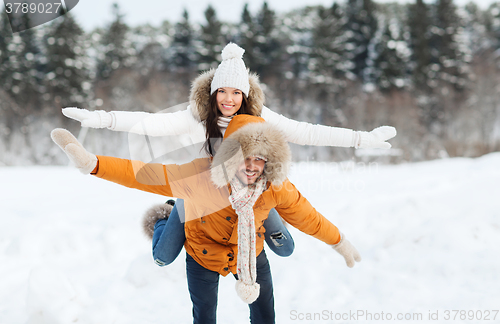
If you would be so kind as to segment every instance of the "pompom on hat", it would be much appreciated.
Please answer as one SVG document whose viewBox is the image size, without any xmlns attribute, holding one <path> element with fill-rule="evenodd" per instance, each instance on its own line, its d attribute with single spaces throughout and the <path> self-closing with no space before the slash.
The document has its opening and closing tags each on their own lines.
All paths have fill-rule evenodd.
<svg viewBox="0 0 500 324">
<path fill-rule="evenodd" d="M 248 71 L 242 58 L 245 51 L 244 49 L 233 43 L 228 43 L 222 51 L 221 55 L 222 57 L 222 61 L 219 65 L 212 80 L 210 94 L 212 94 L 218 89 L 222 87 L 232 87 L 241 90 L 247 98 L 248 96 L 250 88 Z"/>
</svg>

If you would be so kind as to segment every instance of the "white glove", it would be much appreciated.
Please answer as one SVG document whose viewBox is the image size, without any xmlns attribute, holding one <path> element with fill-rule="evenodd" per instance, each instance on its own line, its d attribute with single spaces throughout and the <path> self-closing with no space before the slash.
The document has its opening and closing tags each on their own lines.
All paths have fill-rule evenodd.
<svg viewBox="0 0 500 324">
<path fill-rule="evenodd" d="M 340 254 L 343 256 L 346 262 L 347 266 L 351 268 L 355 265 L 355 261 L 360 262 L 361 261 L 361 257 L 359 253 L 355 247 L 346 239 L 345 238 L 343 234 L 341 234 L 341 239 L 339 243 L 330 246 L 334 249 Z"/>
<path fill-rule="evenodd" d="M 81 127 L 102 128 L 108 128 L 112 126 L 113 119 L 112 114 L 102 110 L 90 111 L 86 109 L 82 109 L 74 107 L 67 108 L 63 108 L 62 113 L 67 117 L 81 122 Z"/>
<path fill-rule="evenodd" d="M 81 172 L 85 174 L 89 174 L 93 171 L 97 164 L 97 157 L 86 150 L 70 132 L 64 129 L 58 128 L 51 131 L 51 137 L 54 142 L 65 152 L 71 161 Z"/>
<path fill-rule="evenodd" d="M 370 132 L 357 131 L 358 139 L 355 146 L 357 148 L 375 148 L 390 149 L 392 145 L 386 141 L 396 136 L 397 132 L 395 128 L 390 126 L 381 126 L 376 128 Z"/>
</svg>

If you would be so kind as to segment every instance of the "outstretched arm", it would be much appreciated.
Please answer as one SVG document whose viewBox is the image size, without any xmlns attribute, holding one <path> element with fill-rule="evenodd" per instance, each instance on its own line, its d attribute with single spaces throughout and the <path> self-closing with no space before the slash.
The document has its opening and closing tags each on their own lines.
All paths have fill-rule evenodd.
<svg viewBox="0 0 500 324">
<path fill-rule="evenodd" d="M 195 119 L 189 107 L 187 109 L 171 113 L 154 113 L 121 111 L 116 111 L 108 112 L 101 110 L 91 111 L 73 107 L 62 109 L 62 113 L 67 117 L 81 122 L 81 127 L 102 128 L 106 128 L 116 131 L 124 131 L 142 135 L 157 136 L 169 136 L 174 135 L 189 134 L 195 143 L 202 142 L 205 140 L 205 132 L 203 126 L 199 121 Z"/>
<path fill-rule="evenodd" d="M 274 125 L 284 133 L 289 142 L 301 145 L 328 146 L 366 148 L 382 148 L 387 149 L 391 148 L 391 144 L 386 141 L 396 136 L 396 128 L 389 126 L 382 126 L 377 128 L 370 132 L 358 131 L 354 131 L 350 129 L 327 126 L 295 121 L 272 111 L 265 106 L 262 111 L 262 117 L 268 122 Z"/>
<path fill-rule="evenodd" d="M 356 262 L 361 262 L 361 256 L 354 246 L 339 232 L 338 228 L 322 215 L 314 209 L 307 199 L 301 195 L 292 183 L 287 180 L 280 187 L 276 187 L 275 196 L 277 203 L 276 209 L 281 216 L 290 224 L 303 232 L 312 236 L 328 244 L 340 254 L 343 256 L 348 267 L 353 267 Z"/>
<path fill-rule="evenodd" d="M 165 196 L 194 200 L 201 206 L 194 215 L 195 217 L 207 215 L 230 205 L 228 198 L 229 194 L 227 187 L 217 189 L 210 183 L 210 159 L 206 158 L 197 159 L 191 162 L 179 165 L 173 164 L 146 163 L 139 161 L 129 160 L 105 156 L 97 156 L 87 151 L 70 132 L 64 129 L 54 129 L 51 133 L 52 140 L 61 148 L 80 171 L 85 174 L 92 174 L 100 178 L 128 187 Z"/>
<path fill-rule="evenodd" d="M 331 245 L 339 242 L 341 237 L 338 228 L 316 210 L 310 203 L 296 188 L 289 180 L 285 180 L 281 186 L 277 187 L 273 186 L 275 197 L 277 204 L 275 208 L 282 217 L 291 225 L 303 232 Z"/>
<path fill-rule="evenodd" d="M 164 165 L 160 164 L 146 164 L 142 162 L 103 156 L 97 156 L 87 151 L 70 132 L 64 129 L 54 129 L 51 133 L 52 140 L 62 149 L 77 168 L 84 174 L 93 174 L 106 180 L 111 181 L 124 186 L 162 195 L 172 197 L 172 191 L 168 182 L 167 173 Z"/>
</svg>

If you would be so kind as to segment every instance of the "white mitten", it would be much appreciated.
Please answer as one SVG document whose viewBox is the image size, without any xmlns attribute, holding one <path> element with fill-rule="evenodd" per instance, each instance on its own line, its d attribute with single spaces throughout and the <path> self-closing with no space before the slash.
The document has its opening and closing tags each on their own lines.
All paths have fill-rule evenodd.
<svg viewBox="0 0 500 324">
<path fill-rule="evenodd" d="M 339 243 L 330 246 L 334 249 L 340 254 L 343 256 L 346 262 L 347 266 L 351 268 L 355 265 L 355 261 L 360 262 L 361 261 L 361 257 L 359 253 L 355 247 L 346 239 L 345 238 L 343 234 L 341 234 L 341 239 Z"/>
<path fill-rule="evenodd" d="M 69 158 L 80 171 L 85 174 L 89 174 L 93 171 L 97 164 L 97 157 L 86 150 L 70 132 L 64 129 L 58 128 L 51 131 L 51 137 L 54 142 L 66 153 Z"/>
<path fill-rule="evenodd" d="M 67 108 L 63 108 L 62 113 L 67 117 L 81 122 L 81 127 L 102 128 L 107 128 L 112 126 L 113 118 L 111 114 L 103 110 L 89 111 L 86 109 L 82 109 L 74 107 Z"/>
<path fill-rule="evenodd" d="M 357 148 L 374 148 L 391 149 L 391 144 L 386 141 L 396 136 L 397 132 L 395 128 L 390 126 L 381 126 L 376 128 L 370 132 L 358 131 L 356 132 L 358 136 L 358 140 L 355 146 Z"/>
</svg>

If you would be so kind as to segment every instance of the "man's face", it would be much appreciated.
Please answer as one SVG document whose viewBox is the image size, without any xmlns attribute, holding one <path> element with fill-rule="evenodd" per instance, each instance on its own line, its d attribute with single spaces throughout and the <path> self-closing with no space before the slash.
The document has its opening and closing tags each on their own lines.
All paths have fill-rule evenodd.
<svg viewBox="0 0 500 324">
<path fill-rule="evenodd" d="M 265 162 L 262 158 L 256 157 L 247 157 L 244 163 L 241 163 L 236 173 L 237 178 L 245 185 L 250 185 L 254 183 L 263 172 L 265 166 Z"/>
</svg>

